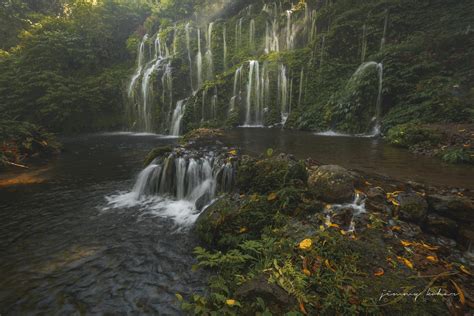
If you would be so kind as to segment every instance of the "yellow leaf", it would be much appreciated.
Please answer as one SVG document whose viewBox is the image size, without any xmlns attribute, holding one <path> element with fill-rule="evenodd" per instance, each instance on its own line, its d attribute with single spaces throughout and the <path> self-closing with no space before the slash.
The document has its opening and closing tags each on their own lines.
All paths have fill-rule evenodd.
<svg viewBox="0 0 474 316">
<path fill-rule="evenodd" d="M 340 230 L 341 235 L 346 235 L 347 232 L 343 230 Z"/>
<path fill-rule="evenodd" d="M 236 304 L 236 300 L 232 299 L 227 299 L 226 302 L 227 305 L 230 306 L 234 306 Z"/>
<path fill-rule="evenodd" d="M 332 208 L 332 205 L 330 204 L 326 204 L 325 207 L 325 209 L 329 209 L 328 210 Z"/>
<path fill-rule="evenodd" d="M 258 201 L 259 199 L 257 194 L 253 194 L 250 199 L 252 202 Z"/>
<path fill-rule="evenodd" d="M 413 263 L 407 259 L 403 257 L 397 256 L 397 260 L 398 259 L 404 263 L 408 268 L 413 269 Z"/>
<path fill-rule="evenodd" d="M 395 226 L 391 227 L 391 230 L 394 231 L 400 231 L 401 229 L 401 227 L 399 226 Z"/>
<path fill-rule="evenodd" d="M 272 201 L 276 199 L 277 199 L 277 194 L 272 192 L 272 193 L 269 194 L 267 198 L 268 201 Z"/>
<path fill-rule="evenodd" d="M 459 295 L 459 299 L 462 305 L 463 304 L 464 306 L 465 302 L 465 296 L 463 290 L 461 288 L 455 281 L 451 280 L 451 281 L 454 286 L 456 290 Z"/>
<path fill-rule="evenodd" d="M 423 242 L 421 242 L 421 245 L 425 248 L 432 251 L 440 249 L 439 248 L 439 246 L 432 246 L 427 244 Z"/>
<path fill-rule="evenodd" d="M 311 273 L 308 269 L 304 268 L 306 269 L 303 269 L 303 273 L 307 276 L 310 276 L 311 274 Z"/>
<path fill-rule="evenodd" d="M 307 315 L 307 312 L 304 305 L 303 301 L 300 301 L 299 304 L 299 308 L 301 313 L 305 315 Z"/>
<path fill-rule="evenodd" d="M 322 225 L 319 226 L 319 227 L 321 231 L 324 231 L 325 229 L 326 228 Z"/>
<path fill-rule="evenodd" d="M 328 226 L 331 227 L 336 228 L 340 228 L 340 226 L 339 225 L 335 223 L 332 223 Z"/>
<path fill-rule="evenodd" d="M 383 276 L 384 274 L 384 269 L 382 268 L 377 268 L 374 273 L 374 276 Z"/>
<path fill-rule="evenodd" d="M 229 154 L 233 155 L 233 156 L 237 155 L 237 150 L 232 150 L 228 152 L 230 153 Z"/>
<path fill-rule="evenodd" d="M 179 302 L 182 302 L 184 300 L 182 296 L 183 295 L 181 295 L 178 293 L 175 294 L 175 295 Z"/>
<path fill-rule="evenodd" d="M 468 269 L 463 265 L 461 265 L 460 268 L 460 270 L 466 274 L 471 275 L 472 277 L 472 275 Z"/>
<path fill-rule="evenodd" d="M 402 240 L 401 241 L 402 246 L 407 247 L 412 245 L 412 243 L 408 241 Z"/>
<path fill-rule="evenodd" d="M 428 256 L 426 257 L 429 261 L 434 262 L 438 262 L 438 258 L 435 256 Z"/>
<path fill-rule="evenodd" d="M 312 240 L 310 239 L 305 239 L 299 243 L 299 248 L 303 250 L 307 250 L 311 248 L 312 244 Z"/>
<path fill-rule="evenodd" d="M 243 233 L 247 231 L 247 228 L 245 227 L 241 227 L 239 231 L 239 233 Z"/>
<path fill-rule="evenodd" d="M 335 272 L 335 270 L 331 265 L 328 259 L 327 258 L 324 262 L 325 266 L 332 271 Z"/>
</svg>

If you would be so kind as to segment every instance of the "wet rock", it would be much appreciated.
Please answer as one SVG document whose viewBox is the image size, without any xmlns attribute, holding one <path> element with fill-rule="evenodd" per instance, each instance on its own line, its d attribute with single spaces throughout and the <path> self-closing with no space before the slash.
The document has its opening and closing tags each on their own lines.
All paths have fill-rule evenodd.
<svg viewBox="0 0 474 316">
<path fill-rule="evenodd" d="M 441 195 L 430 195 L 427 200 L 429 205 L 430 211 L 434 212 L 438 214 L 458 221 L 469 222 L 474 222 L 474 204 L 469 198 L 452 195 L 445 196 Z"/>
<path fill-rule="evenodd" d="M 350 226 L 353 216 L 353 209 L 349 207 L 345 208 L 342 208 L 336 211 L 336 212 L 332 217 L 332 222 L 336 223 L 342 227 L 346 228 Z"/>
<path fill-rule="evenodd" d="M 336 165 L 325 165 L 311 171 L 308 180 L 308 185 L 311 191 L 319 198 L 327 202 L 334 203 L 340 203 L 349 202 L 352 200 L 354 192 L 354 179 L 350 172 L 344 168 Z"/>
<path fill-rule="evenodd" d="M 452 238 L 456 237 L 458 226 L 455 221 L 445 217 L 440 216 L 436 214 L 431 214 L 427 216 L 426 225 L 426 230 L 431 233 L 437 235 L 441 235 Z"/>
<path fill-rule="evenodd" d="M 425 220 L 428 210 L 428 204 L 424 198 L 416 193 L 403 192 L 398 195 L 397 200 L 400 205 L 399 207 L 400 217 L 405 220 L 418 223 L 422 222 Z"/>
<path fill-rule="evenodd" d="M 373 187 L 375 188 L 369 188 L 366 193 L 367 197 L 366 203 L 366 207 L 371 210 L 378 210 L 389 211 L 389 209 L 387 209 L 385 192 L 382 188 L 378 187 Z"/>
<path fill-rule="evenodd" d="M 278 314 L 283 311 L 294 306 L 296 304 L 296 300 L 280 287 L 273 283 L 269 283 L 264 275 L 261 275 L 247 282 L 242 285 L 236 290 L 235 294 L 238 299 L 249 299 L 253 300 L 257 297 L 261 297 L 267 304 L 266 305 L 270 307 L 273 313 L 277 313 Z"/>
</svg>

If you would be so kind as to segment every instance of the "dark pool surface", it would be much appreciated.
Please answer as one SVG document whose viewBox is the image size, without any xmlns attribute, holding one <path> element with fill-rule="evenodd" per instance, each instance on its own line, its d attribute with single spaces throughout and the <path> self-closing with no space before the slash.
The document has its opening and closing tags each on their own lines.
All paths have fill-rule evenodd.
<svg viewBox="0 0 474 316">
<path fill-rule="evenodd" d="M 91 314 L 180 314 L 180 309 L 176 304 L 175 293 L 188 294 L 202 291 L 205 277 L 201 272 L 192 272 L 192 250 L 198 244 L 192 231 L 182 231 L 169 219 L 157 217 L 143 217 L 140 209 L 117 209 L 102 211 L 106 204 L 105 197 L 120 191 L 129 191 L 133 185 L 136 174 L 142 169 L 144 156 L 153 147 L 176 143 L 177 139 L 165 139 L 154 136 L 138 136 L 122 134 L 102 134 L 63 139 L 65 152 L 46 166 L 29 171 L 20 170 L 6 176 L 22 180 L 20 185 L 0 185 L 0 315 L 33 313 L 58 314 L 84 313 Z M 417 157 L 404 150 L 391 147 L 378 140 L 366 138 L 324 137 L 302 132 L 283 131 L 276 129 L 239 129 L 227 132 L 226 141 L 243 148 L 246 153 L 261 154 L 268 148 L 293 154 L 299 158 L 310 157 L 319 161 L 392 176 L 396 178 L 443 185 L 473 188 L 474 168 L 448 165 L 437 160 Z"/>
<path fill-rule="evenodd" d="M 427 184 L 474 189 L 474 166 L 448 164 L 436 159 L 415 155 L 404 149 L 394 147 L 384 143 L 381 139 L 361 137 L 320 136 L 307 132 L 282 130 L 278 129 L 246 128 L 240 128 L 227 132 L 225 138 L 226 142 L 242 148 L 244 152 L 254 155 L 266 152 L 266 148 L 272 148 L 276 152 L 290 153 L 301 159 L 312 158 L 322 163 L 329 164 L 337 164 L 349 168 L 376 173 L 401 180 L 409 180 Z"/>
<path fill-rule="evenodd" d="M 0 315 L 33 313 L 56 314 L 69 314 L 80 312 L 91 314 L 179 314 L 179 308 L 176 304 L 175 293 L 189 294 L 200 289 L 205 279 L 200 273 L 192 271 L 192 250 L 196 245 L 195 238 L 191 232 L 176 232 L 177 228 L 171 220 L 160 218 L 141 218 L 139 212 L 132 209 L 100 211 L 106 205 L 105 196 L 121 190 L 128 190 L 133 186 L 135 174 L 141 170 L 144 156 L 154 146 L 173 144 L 177 140 L 159 139 L 154 136 L 106 135 L 93 135 L 64 140 L 65 153 L 40 172 L 33 172 L 31 178 L 38 178 L 38 183 L 0 189 Z"/>
</svg>

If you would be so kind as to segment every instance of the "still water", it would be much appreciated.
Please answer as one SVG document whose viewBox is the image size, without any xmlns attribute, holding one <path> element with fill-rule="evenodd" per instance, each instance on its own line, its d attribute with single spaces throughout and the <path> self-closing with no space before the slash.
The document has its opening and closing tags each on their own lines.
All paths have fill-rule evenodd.
<svg viewBox="0 0 474 316">
<path fill-rule="evenodd" d="M 147 206 L 130 204 L 109 208 L 108 198 L 131 191 L 137 175 L 143 167 L 142 160 L 152 147 L 177 144 L 177 140 L 148 134 L 140 135 L 118 133 L 91 135 L 64 139 L 64 153 L 46 166 L 29 171 L 17 171 L 0 177 L 0 314 L 22 314 L 29 313 L 62 314 L 82 313 L 95 314 L 180 314 L 174 293 L 186 295 L 196 292 L 202 292 L 206 277 L 202 272 L 192 270 L 192 249 L 199 243 L 191 229 L 184 229 L 177 219 L 148 212 Z M 274 129 L 243 129 L 226 131 L 225 142 L 242 148 L 245 153 L 261 154 L 268 148 L 293 154 L 300 159 L 310 157 L 321 162 L 338 164 L 348 167 L 382 174 L 405 180 L 412 180 L 434 184 L 473 188 L 474 168 L 448 165 L 435 160 L 414 156 L 407 151 L 384 145 L 381 141 L 369 138 L 325 137 L 303 132 L 282 131 Z"/>
</svg>

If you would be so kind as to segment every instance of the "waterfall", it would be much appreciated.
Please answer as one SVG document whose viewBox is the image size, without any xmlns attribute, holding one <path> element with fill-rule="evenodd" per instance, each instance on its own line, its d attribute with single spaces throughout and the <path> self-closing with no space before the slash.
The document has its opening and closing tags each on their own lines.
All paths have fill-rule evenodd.
<svg viewBox="0 0 474 316">
<path fill-rule="evenodd" d="M 250 50 L 254 50 L 255 48 L 255 20 L 253 19 L 251 19 L 249 27 L 249 48 Z"/>
<path fill-rule="evenodd" d="M 205 119 L 205 108 L 206 102 L 207 88 L 204 88 L 202 92 L 202 96 L 201 113 L 201 121 L 204 121 Z"/>
<path fill-rule="evenodd" d="M 173 43 L 172 41 L 173 49 L 173 55 L 176 55 L 177 53 L 177 27 L 175 22 L 173 29 Z"/>
<path fill-rule="evenodd" d="M 208 27 L 207 42 L 207 51 L 205 55 L 206 59 L 207 67 L 207 78 L 208 80 L 212 80 L 214 71 L 213 67 L 213 63 L 212 42 L 212 33 L 214 22 L 210 22 Z"/>
<path fill-rule="evenodd" d="M 257 126 L 262 125 L 262 121 L 258 121 L 259 114 L 261 110 L 260 105 L 260 80 L 259 63 L 255 60 L 250 60 L 249 63 L 249 75 L 247 83 L 246 107 L 245 126 Z M 252 107 L 254 110 L 253 120 L 252 116 Z"/>
<path fill-rule="evenodd" d="M 317 23 L 316 25 L 317 19 L 317 15 L 316 10 L 313 10 L 311 14 L 311 28 L 310 32 L 309 41 L 313 41 L 316 35 L 317 31 Z"/>
<path fill-rule="evenodd" d="M 172 62 L 168 61 L 164 68 L 164 70 L 163 75 L 161 79 L 162 83 L 162 102 L 164 106 L 166 103 L 166 98 L 168 98 L 168 103 L 169 115 L 171 114 L 171 110 L 173 106 L 173 81 L 171 63 Z M 149 115 L 151 118 L 151 113 Z M 168 120 L 169 122 L 169 116 L 168 118 L 167 122 Z"/>
<path fill-rule="evenodd" d="M 174 136 L 178 136 L 180 135 L 181 127 L 181 122 L 185 112 L 186 106 L 186 101 L 188 100 L 181 100 L 179 101 L 178 101 L 174 110 L 172 118 L 171 123 L 170 135 Z"/>
<path fill-rule="evenodd" d="M 301 105 L 302 96 L 303 92 L 304 76 L 304 69 L 301 69 L 299 85 L 298 105 L 299 108 Z"/>
<path fill-rule="evenodd" d="M 325 40 L 326 38 L 324 34 L 322 37 L 321 51 L 320 56 L 320 63 L 319 67 L 320 69 L 320 73 L 321 75 L 321 70 L 323 66 L 324 59 L 325 47 Z"/>
<path fill-rule="evenodd" d="M 388 19 L 389 15 L 388 10 L 387 8 L 385 11 L 385 17 L 384 24 L 383 33 L 380 46 L 380 50 L 383 50 L 386 40 L 386 36 L 388 25 Z"/>
<path fill-rule="evenodd" d="M 201 31 L 198 27 L 197 34 L 198 48 L 198 52 L 196 58 L 197 78 L 198 85 L 197 89 L 198 88 L 202 86 L 202 60 L 201 41 Z"/>
<path fill-rule="evenodd" d="M 148 39 L 148 34 L 145 34 L 138 48 L 137 67 L 134 74 L 131 79 L 130 82 L 128 89 L 128 94 L 129 98 L 131 98 L 133 94 L 134 88 L 138 80 L 141 75 L 143 69 L 144 57 L 145 44 Z"/>
<path fill-rule="evenodd" d="M 226 26 L 224 23 L 223 30 L 223 68 L 225 72 L 227 69 L 227 48 L 226 31 Z"/>
<path fill-rule="evenodd" d="M 216 157 L 213 153 L 209 153 L 199 158 L 194 155 L 184 155 L 180 156 L 176 153 L 172 153 L 168 157 L 156 159 L 140 173 L 133 189 L 133 192 L 136 198 L 155 195 L 168 196 L 180 200 L 186 200 L 195 204 L 199 210 L 213 200 L 218 192 L 228 192 L 232 190 L 233 185 L 235 178 L 235 168 L 234 164 L 220 157 Z"/>
<path fill-rule="evenodd" d="M 235 110 L 236 102 L 238 99 L 240 95 L 240 86 L 238 92 L 237 89 L 239 82 L 241 82 L 242 70 L 242 66 L 241 66 L 236 69 L 234 76 L 233 91 L 233 95 L 230 101 L 230 107 L 229 111 L 233 111 Z"/>
<path fill-rule="evenodd" d="M 186 39 L 186 45 L 188 57 L 189 67 L 190 86 L 192 90 L 194 90 L 193 75 L 193 64 L 191 55 L 190 42 L 190 23 L 187 23 L 185 27 Z"/>
<path fill-rule="evenodd" d="M 279 65 L 278 88 L 278 97 L 280 106 L 281 118 L 281 124 L 284 126 L 288 117 L 289 113 L 288 100 L 288 80 L 286 70 L 286 66 L 282 64 Z"/>
<path fill-rule="evenodd" d="M 286 40 L 287 50 L 290 50 L 294 48 L 295 29 L 292 26 L 291 15 L 292 17 L 292 12 L 291 10 L 287 10 L 286 13 L 287 17 L 286 36 Z"/>
<path fill-rule="evenodd" d="M 236 52 L 241 46 L 242 40 L 242 26 L 243 18 L 240 18 L 235 27 L 235 48 Z"/>
<path fill-rule="evenodd" d="M 366 24 L 364 24 L 362 30 L 362 34 L 361 59 L 362 64 L 365 60 L 367 49 L 367 28 Z"/>
<path fill-rule="evenodd" d="M 217 88 L 215 88 L 214 94 L 211 99 L 211 117 L 214 119 L 218 118 L 217 117 L 217 107 L 218 97 Z"/>
</svg>

